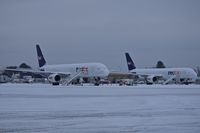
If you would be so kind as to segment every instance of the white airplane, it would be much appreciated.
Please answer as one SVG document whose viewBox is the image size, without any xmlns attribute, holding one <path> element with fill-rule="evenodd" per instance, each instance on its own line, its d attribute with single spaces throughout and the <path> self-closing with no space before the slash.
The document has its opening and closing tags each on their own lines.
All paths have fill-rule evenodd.
<svg viewBox="0 0 200 133">
<path fill-rule="evenodd" d="M 99 85 L 99 80 L 108 76 L 109 72 L 108 68 L 103 64 L 101 63 L 88 63 L 70 64 L 61 64 L 51 65 L 47 65 L 46 61 L 43 55 L 39 45 L 36 45 L 36 46 L 38 61 L 40 69 L 39 71 L 37 70 L 18 69 L 6 69 L 4 70 L 10 71 L 27 72 L 36 73 L 48 78 L 46 79 L 50 80 L 48 81 L 54 85 L 58 85 L 62 82 L 64 84 L 69 84 L 73 79 L 80 78 L 95 78 L 95 85 Z"/>
<path fill-rule="evenodd" d="M 197 74 L 196 73 L 193 69 L 189 68 L 156 68 L 138 69 L 136 68 L 134 63 L 129 54 L 130 53 L 125 53 L 126 58 L 127 62 L 128 69 L 133 75 L 137 75 L 140 78 L 146 79 L 145 80 L 147 84 L 151 84 L 156 83 L 159 79 L 163 79 L 164 80 L 163 84 L 167 84 L 171 81 L 174 81 L 179 82 L 183 84 L 188 84 L 193 83 L 195 82 L 197 78 Z"/>
</svg>

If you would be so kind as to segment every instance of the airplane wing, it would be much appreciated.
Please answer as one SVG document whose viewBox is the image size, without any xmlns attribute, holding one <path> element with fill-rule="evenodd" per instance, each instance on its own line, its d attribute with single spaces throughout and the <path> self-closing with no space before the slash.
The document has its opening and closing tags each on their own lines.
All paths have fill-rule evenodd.
<svg viewBox="0 0 200 133">
<path fill-rule="evenodd" d="M 147 74 L 132 72 L 127 72 L 129 73 L 125 73 L 125 74 L 127 77 L 135 79 L 139 81 L 143 81 L 147 83 L 155 83 L 155 82 L 164 80 L 164 78 L 162 74 Z"/>
<path fill-rule="evenodd" d="M 138 75 L 140 77 L 146 78 L 151 76 L 159 78 L 163 78 L 163 75 L 161 74 L 145 74 L 137 73 L 133 73 L 133 75 Z"/>
<path fill-rule="evenodd" d="M 109 73 L 108 77 L 121 78 L 138 78 L 138 75 L 136 75 L 130 72 L 113 72 L 113 71 Z"/>
<path fill-rule="evenodd" d="M 35 70 L 29 69 L 20 69 L 22 68 L 18 69 L 10 69 L 4 68 L 6 69 L 0 70 L 3 71 L 18 72 L 28 73 L 39 74 L 44 77 L 47 77 L 52 74 L 57 74 L 64 77 L 67 77 L 71 75 L 71 73 L 62 72 L 58 72 L 46 71 Z"/>
</svg>

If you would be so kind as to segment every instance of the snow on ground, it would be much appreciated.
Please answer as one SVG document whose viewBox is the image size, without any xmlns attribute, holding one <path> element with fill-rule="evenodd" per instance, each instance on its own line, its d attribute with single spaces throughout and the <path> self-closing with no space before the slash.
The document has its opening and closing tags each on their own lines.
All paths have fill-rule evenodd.
<svg viewBox="0 0 200 133">
<path fill-rule="evenodd" d="M 129 86 L 106 85 L 97 87 L 93 86 L 53 86 L 46 84 L 0 84 L 0 132 L 45 132 L 74 133 L 113 132 L 119 133 L 117 132 L 158 133 L 200 133 L 200 85 L 153 85 L 147 86 L 145 85 Z"/>
</svg>

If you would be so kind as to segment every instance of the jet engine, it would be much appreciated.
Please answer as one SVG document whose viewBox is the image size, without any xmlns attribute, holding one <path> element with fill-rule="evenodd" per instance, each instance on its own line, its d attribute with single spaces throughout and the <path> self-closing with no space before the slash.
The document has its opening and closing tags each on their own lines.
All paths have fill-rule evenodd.
<svg viewBox="0 0 200 133">
<path fill-rule="evenodd" d="M 54 85 L 59 85 L 59 84 L 61 80 L 61 76 L 57 74 L 51 74 L 50 76 L 49 74 L 48 81 Z"/>
<path fill-rule="evenodd" d="M 156 76 L 152 75 L 153 76 L 148 76 L 146 80 L 147 82 L 147 84 L 151 84 L 155 83 L 158 79 Z"/>
</svg>

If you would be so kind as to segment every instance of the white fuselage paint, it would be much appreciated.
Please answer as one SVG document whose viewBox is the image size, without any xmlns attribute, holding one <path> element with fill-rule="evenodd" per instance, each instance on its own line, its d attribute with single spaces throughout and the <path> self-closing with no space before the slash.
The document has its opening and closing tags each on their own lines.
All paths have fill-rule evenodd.
<svg viewBox="0 0 200 133">
<path fill-rule="evenodd" d="M 177 78 L 183 79 L 188 81 L 189 82 L 195 82 L 197 78 L 197 74 L 196 73 L 193 69 L 189 68 L 151 68 L 149 69 L 135 69 L 130 71 L 130 72 L 138 74 L 153 75 L 160 75 L 162 76 L 164 80 L 166 80 L 173 76 L 174 75 L 176 75 Z"/>
<path fill-rule="evenodd" d="M 71 74 L 72 76 L 80 72 L 81 71 L 82 71 L 80 75 L 78 76 L 81 77 L 99 77 L 103 78 L 108 76 L 109 72 L 108 68 L 103 64 L 99 63 L 81 63 L 77 64 L 66 64 L 50 65 L 46 65 L 40 68 L 42 70 L 47 71 L 51 71 L 56 73 L 57 72 L 66 72 Z"/>
</svg>

